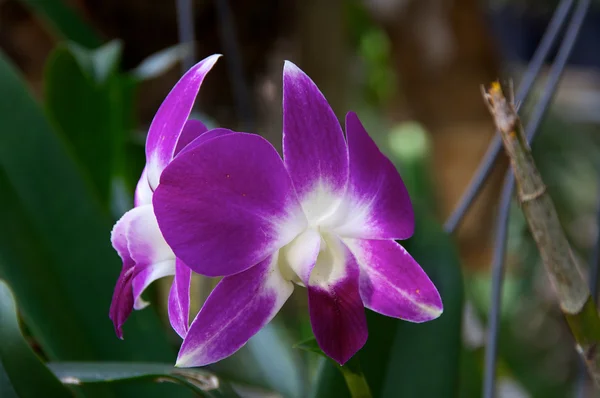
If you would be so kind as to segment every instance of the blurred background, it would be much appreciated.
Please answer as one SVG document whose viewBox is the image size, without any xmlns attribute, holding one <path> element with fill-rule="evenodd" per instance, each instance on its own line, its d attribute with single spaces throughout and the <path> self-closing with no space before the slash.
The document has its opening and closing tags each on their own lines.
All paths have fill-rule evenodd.
<svg viewBox="0 0 600 398">
<path fill-rule="evenodd" d="M 259 133 L 281 148 L 281 76 L 284 59 L 292 60 L 316 82 L 342 121 L 347 110 L 356 110 L 373 138 L 398 167 L 411 192 L 419 218 L 416 235 L 406 246 L 441 286 L 447 311 L 417 342 L 410 337 L 421 330 L 370 320 L 370 361 L 386 363 L 386 369 L 364 370 L 370 380 L 395 379 L 376 382 L 377 397 L 481 397 L 487 316 L 490 304 L 490 271 L 499 195 L 508 163 L 502 153 L 483 190 L 456 232 L 449 238 L 440 227 L 458 203 L 495 132 L 482 98 L 479 86 L 497 78 L 518 81 L 541 39 L 558 0 L 245 0 L 158 0 L 0 0 L 0 156 L 0 275 L 14 290 L 27 337 L 42 357 L 49 360 L 172 360 L 180 341 L 167 327 L 165 302 L 169 284 L 159 284 L 147 294 L 154 308 L 134 313 L 125 330 L 125 342 L 117 341 L 107 316 L 111 294 L 121 266 L 109 243 L 110 225 L 132 206 L 132 193 L 144 163 L 145 133 L 158 106 L 187 66 L 215 52 L 224 54 L 204 83 L 193 115 L 211 125 Z M 600 3 L 592 2 L 556 95 L 533 146 L 533 153 L 561 217 L 561 222 L 586 271 L 598 238 L 600 89 Z M 581 382 L 572 338 L 561 314 L 517 203 L 511 207 L 497 364 L 498 397 L 593 397 L 588 381 Z M 304 291 L 297 291 L 273 324 L 258 335 L 240 354 L 218 366 L 218 372 L 247 380 L 264 380 L 263 385 L 286 396 L 327 395 L 326 368 L 315 355 L 291 348 L 293 343 L 311 336 Z M 194 312 L 198 309 L 214 281 L 195 279 Z M 428 393 L 405 384 L 438 386 Z M 531 104 L 540 96 L 541 87 L 534 86 Z M 379 329 L 384 337 L 372 343 Z M 524 104 L 524 118 L 532 105 Z"/>
</svg>

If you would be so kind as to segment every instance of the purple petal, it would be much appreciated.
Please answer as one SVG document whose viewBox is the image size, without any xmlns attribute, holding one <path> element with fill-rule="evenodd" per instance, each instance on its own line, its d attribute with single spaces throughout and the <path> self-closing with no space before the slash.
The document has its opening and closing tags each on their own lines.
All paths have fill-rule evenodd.
<svg viewBox="0 0 600 398">
<path fill-rule="evenodd" d="M 327 213 L 336 203 L 334 199 L 341 196 L 345 190 L 348 177 L 348 152 L 343 133 L 337 118 L 321 92 L 311 79 L 293 63 L 286 60 L 283 77 L 283 148 L 285 164 L 291 176 L 298 195 L 309 219 L 316 219 Z M 317 207 L 304 203 L 315 195 L 329 200 L 310 200 Z"/>
<path fill-rule="evenodd" d="M 148 171 L 148 176 L 151 188 L 156 189 L 162 171 L 173 158 L 179 137 L 188 118 L 201 85 L 206 75 L 216 62 L 220 55 L 213 55 L 196 64 L 178 81 L 161 105 L 152 122 L 149 131 L 146 144 L 146 155 Z"/>
<path fill-rule="evenodd" d="M 346 118 L 346 128 L 350 159 L 350 173 L 348 189 L 344 205 L 339 208 L 344 210 L 346 215 L 343 219 L 343 223 L 334 230 L 341 236 L 368 239 L 406 239 L 413 235 L 414 229 L 414 215 L 410 199 L 406 188 L 399 174 L 391 161 L 382 154 L 368 134 L 355 113 L 349 112 Z"/>
<path fill-rule="evenodd" d="M 155 281 L 164 277 L 174 275 L 175 273 L 175 258 L 171 258 L 167 260 L 154 263 L 137 265 L 136 275 L 133 280 L 133 284 L 134 310 L 140 310 L 146 307 L 149 303 L 141 297 L 146 288 L 152 284 Z"/>
<path fill-rule="evenodd" d="M 169 296 L 168 313 L 171 325 L 178 335 L 183 338 L 187 335 L 189 324 L 190 295 L 191 269 L 185 265 L 179 258 L 176 262 L 176 266 L 175 275 Z"/>
<path fill-rule="evenodd" d="M 178 153 L 190 143 L 194 140 L 208 131 L 208 128 L 199 120 L 191 119 L 187 120 L 179 137 L 174 151 L 174 156 Z"/>
<path fill-rule="evenodd" d="M 328 246 L 326 250 L 321 252 L 311 275 L 308 290 L 309 305 L 312 328 L 316 339 L 322 351 L 341 365 L 348 361 L 366 342 L 368 335 L 366 317 L 363 304 L 359 292 L 359 267 L 349 250 L 336 237 L 329 237 L 326 241 Z"/>
<path fill-rule="evenodd" d="M 182 152 L 185 152 L 203 144 L 211 139 L 225 135 L 236 134 L 237 132 L 228 129 L 222 128 L 216 128 L 207 131 L 201 135 L 185 146 L 182 150 Z"/>
<path fill-rule="evenodd" d="M 359 263 L 361 272 L 360 281 L 360 291 L 365 307 L 384 315 L 418 323 L 428 321 L 439 317 L 443 310 L 441 298 L 436 288 L 427 275 L 418 264 L 402 246 L 391 240 L 374 240 L 346 239 L 345 241 Z"/>
<path fill-rule="evenodd" d="M 209 276 L 227 276 L 243 271 L 263 260 L 294 239 L 306 226 L 306 219 L 295 195 L 291 180 L 282 162 L 274 148 L 260 136 L 242 133 L 223 135 L 181 152 L 164 171 L 153 199 L 157 218 L 165 238 L 177 256 L 195 272 Z"/>
<path fill-rule="evenodd" d="M 231 355 L 239 349 L 254 335 L 274 317 L 293 291 L 293 284 L 283 279 L 277 268 L 277 254 L 243 272 L 223 278 L 211 293 L 204 305 L 192 323 L 179 353 L 176 366 L 184 367 L 201 366 L 216 362 Z"/>
<path fill-rule="evenodd" d="M 122 326 L 135 307 L 142 308 L 144 304 L 140 297 L 144 289 L 159 276 L 168 274 L 174 263 L 174 255 L 162 237 L 152 210 L 152 205 L 145 205 L 130 210 L 116 223 L 111 235 L 111 242 L 123 261 L 123 267 L 115 288 L 109 315 L 114 324 L 117 336 L 122 339 Z"/>
</svg>

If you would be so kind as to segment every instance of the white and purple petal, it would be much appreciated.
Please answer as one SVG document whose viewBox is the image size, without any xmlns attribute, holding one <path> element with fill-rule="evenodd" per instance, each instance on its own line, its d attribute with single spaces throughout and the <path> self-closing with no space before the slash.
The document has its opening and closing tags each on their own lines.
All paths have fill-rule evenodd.
<svg viewBox="0 0 600 398">
<path fill-rule="evenodd" d="M 134 310 L 140 310 L 146 307 L 150 303 L 142 299 L 143 292 L 155 281 L 164 277 L 170 276 L 175 274 L 175 258 L 173 257 L 166 260 L 154 263 L 137 265 L 137 271 L 132 284 L 133 289 L 134 305 Z"/>
<path fill-rule="evenodd" d="M 139 180 L 137 184 L 134 196 L 134 206 L 137 207 L 151 204 L 152 202 L 153 189 L 150 186 L 148 179 L 147 166 L 145 166 L 143 170 Z"/>
<path fill-rule="evenodd" d="M 316 339 L 323 352 L 343 366 L 366 342 L 368 335 L 366 317 L 359 291 L 359 267 L 355 259 L 349 250 L 337 237 L 330 235 L 325 235 L 323 244 L 315 266 L 312 271 L 308 288 L 309 308 L 312 327 Z"/>
<path fill-rule="evenodd" d="M 355 113 L 349 112 L 346 118 L 346 129 L 350 161 L 350 171 L 348 189 L 344 201 L 338 209 L 336 216 L 338 224 L 334 229 L 339 236 L 368 239 L 406 239 L 413 235 L 414 229 L 414 213 L 408 192 L 398 172 L 390 160 L 382 154 L 368 134 Z"/>
<path fill-rule="evenodd" d="M 133 309 L 134 302 L 132 290 L 132 282 L 135 263 L 129 253 L 127 242 L 127 230 L 129 226 L 127 213 L 114 225 L 111 235 L 111 241 L 113 246 L 123 261 L 122 269 L 117 281 L 114 291 L 109 312 L 109 318 L 113 321 L 115 332 L 119 338 L 123 338 L 122 326 L 130 315 Z"/>
<path fill-rule="evenodd" d="M 378 240 L 344 239 L 345 242 L 358 261 L 360 268 L 360 291 L 365 307 L 384 315 L 418 323 L 428 321 L 439 317 L 443 311 L 442 301 L 438 291 L 427 275 L 419 265 L 402 246 L 392 240 Z"/>
<path fill-rule="evenodd" d="M 218 361 L 233 354 L 274 317 L 294 290 L 292 283 L 283 278 L 277 267 L 277 253 L 245 271 L 222 279 L 212 292 L 191 325 L 179 353 L 176 366 L 183 367 L 204 366 Z"/>
<path fill-rule="evenodd" d="M 213 55 L 196 64 L 178 81 L 159 108 L 150 126 L 146 143 L 146 154 L 148 179 L 151 188 L 156 190 L 162 170 L 169 164 L 174 155 L 180 135 L 187 121 L 203 80 L 221 55 Z"/>
<path fill-rule="evenodd" d="M 171 325 L 178 335 L 183 338 L 187 335 L 189 324 L 190 298 L 190 286 L 192 274 L 191 269 L 184 264 L 181 260 L 177 259 L 175 267 L 175 275 L 169 295 L 168 306 L 168 314 Z"/>
<path fill-rule="evenodd" d="M 155 213 L 164 237 L 177 256 L 194 271 L 207 276 L 227 276 L 243 271 L 263 260 L 291 241 L 305 229 L 307 222 L 297 198 L 290 178 L 279 156 L 270 143 L 260 136 L 243 133 L 221 135 L 196 146 L 192 143 L 177 156 L 163 172 L 160 183 L 153 197 Z"/>
<path fill-rule="evenodd" d="M 293 63 L 286 61 L 283 76 L 283 149 L 285 165 L 289 172 L 300 200 L 309 220 L 313 223 L 326 216 L 336 207 L 346 188 L 348 177 L 348 152 L 342 129 L 336 116 L 323 95 L 313 81 Z"/>
<path fill-rule="evenodd" d="M 114 227 L 111 236 L 111 242 L 123 261 L 123 267 L 115 288 L 109 315 L 114 324 L 118 337 L 122 339 L 122 326 L 134 308 L 139 309 L 144 307 L 145 303 L 141 298 L 144 289 L 155 280 L 160 277 L 174 274 L 175 256 L 162 237 L 152 210 L 152 205 L 144 205 L 133 209 L 124 214 Z"/>
</svg>

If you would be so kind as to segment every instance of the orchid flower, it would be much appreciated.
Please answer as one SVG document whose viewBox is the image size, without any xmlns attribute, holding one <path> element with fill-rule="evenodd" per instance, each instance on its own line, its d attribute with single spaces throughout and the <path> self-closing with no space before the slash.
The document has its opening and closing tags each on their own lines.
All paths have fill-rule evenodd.
<svg viewBox="0 0 600 398">
<path fill-rule="evenodd" d="M 198 63 L 187 72 L 174 87 L 161 105 L 152 122 L 147 136 L 146 149 L 146 164 L 136 188 L 134 203 L 135 207 L 126 213 L 122 217 L 114 226 L 111 237 L 112 244 L 123 261 L 123 267 L 115 288 L 109 314 L 119 338 L 123 338 L 122 326 L 134 308 L 138 311 L 149 304 L 141 298 L 142 292 L 154 281 L 164 276 L 175 275 L 169 296 L 168 311 L 170 322 L 175 331 L 183 338 L 187 334 L 189 323 L 189 290 L 192 270 L 177 258 L 161 234 L 153 211 L 152 198 L 158 185 L 161 173 L 177 153 L 193 140 L 211 136 L 207 129 L 200 121 L 188 120 L 195 98 L 206 75 L 217 61 L 219 55 L 213 55 Z"/>
<path fill-rule="evenodd" d="M 367 337 L 365 307 L 384 315 L 414 322 L 430 321 L 442 313 L 442 303 L 438 291 L 418 264 L 396 240 L 411 237 L 414 229 L 414 214 L 406 188 L 393 165 L 379 150 L 354 113 L 348 113 L 346 120 L 346 138 L 333 111 L 313 81 L 292 63 L 286 61 L 283 76 L 283 161 L 271 144 L 260 136 L 246 133 L 223 134 L 207 140 L 197 140 L 184 149 L 163 171 L 153 202 L 159 226 L 166 240 L 177 256 L 194 271 L 209 276 L 223 276 L 192 323 L 178 355 L 177 367 L 202 366 L 218 361 L 234 353 L 276 315 L 298 284 L 307 288 L 311 324 L 319 347 L 330 357 L 342 365 L 365 344 Z"/>
</svg>

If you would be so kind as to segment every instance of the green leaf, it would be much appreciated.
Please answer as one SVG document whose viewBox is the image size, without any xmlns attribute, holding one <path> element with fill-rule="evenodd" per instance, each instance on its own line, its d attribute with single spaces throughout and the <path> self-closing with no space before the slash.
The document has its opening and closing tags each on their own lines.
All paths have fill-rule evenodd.
<svg viewBox="0 0 600 398">
<path fill-rule="evenodd" d="M 37 103 L 33 100 L 22 79 L 0 52 L 0 79 L 3 83 L 3 94 L 0 98 L 0 117 L 3 123 L 0 139 L 0 214 L 4 228 L 0 228 L 0 276 L 9 282 L 20 304 L 24 320 L 47 356 L 53 360 L 125 360 L 174 362 L 175 356 L 156 314 L 150 309 L 134 313 L 125 327 L 126 341 L 117 340 L 107 315 L 114 286 L 121 268 L 120 260 L 112 248 L 109 240 L 112 221 L 86 182 L 67 148 L 51 128 Z M 142 396 L 161 396 L 156 388 L 143 391 Z"/>
<path fill-rule="evenodd" d="M 464 294 L 461 270 L 457 251 L 453 243 L 429 213 L 417 211 L 417 222 L 416 233 L 406 246 L 409 251 L 431 278 L 441 294 L 444 306 L 444 312 L 438 319 L 421 324 L 398 321 L 396 327 L 393 343 L 389 348 L 391 352 L 386 375 L 380 397 L 457 397 L 459 392 L 461 337 L 461 330 Z"/>
<path fill-rule="evenodd" d="M 278 392 L 285 397 L 294 398 L 305 397 L 306 382 L 302 377 L 302 368 L 296 351 L 291 348 L 291 344 L 278 321 L 274 320 L 253 336 L 245 346 L 233 356 L 210 366 L 211 370 L 230 380 L 253 385 Z"/>
<path fill-rule="evenodd" d="M 4 369 L 0 369 L 0 373 L 5 373 L 8 377 L 11 388 L 20 398 L 37 397 L 60 398 L 68 398 L 73 396 L 38 358 L 22 335 L 19 327 L 16 302 L 10 288 L 4 281 L 0 280 L 0 342 L 0 363 Z M 7 396 L 8 391 L 2 391 L 2 397 Z M 1 392 L 5 387 L 0 387 Z"/>
<path fill-rule="evenodd" d="M 120 61 L 121 43 L 114 41 L 94 51 L 84 49 L 74 44 L 58 47 L 51 55 L 45 69 L 45 108 L 56 130 L 60 132 L 68 142 L 77 161 L 88 176 L 107 208 L 113 196 L 112 191 L 116 186 L 113 176 L 119 174 L 124 155 L 126 127 L 123 112 L 125 108 L 122 82 L 118 74 L 118 65 Z"/>
<path fill-rule="evenodd" d="M 12 385 L 12 384 L 2 364 L 2 361 L 0 361 L 0 397 L 7 398 L 18 398 L 18 396 Z"/>
<path fill-rule="evenodd" d="M 238 396 L 232 388 L 229 383 L 210 372 L 200 369 L 187 369 L 175 368 L 171 365 L 159 363 L 85 362 L 52 362 L 47 365 L 53 373 L 64 383 L 74 385 L 104 383 L 135 382 L 170 382 L 184 386 L 199 396 L 206 397 L 234 397 Z"/>
<path fill-rule="evenodd" d="M 61 0 L 21 0 L 21 2 L 27 6 L 35 13 L 50 24 L 59 35 L 66 39 L 74 41 L 86 47 L 93 48 L 101 45 L 101 39 L 91 26 L 80 17 L 72 8 L 68 6 Z"/>
<path fill-rule="evenodd" d="M 320 348 L 315 338 L 313 337 L 298 343 L 293 347 L 318 354 L 330 361 L 333 365 L 341 374 L 344 378 L 347 390 L 352 398 L 371 398 L 372 396 L 369 386 L 366 381 L 365 376 L 362 370 L 358 356 L 355 356 L 350 359 L 342 366 L 341 366 L 327 356 Z M 326 384 L 327 393 L 329 393 L 329 387 L 334 385 L 333 383 L 329 383 L 329 380 L 323 380 Z"/>
</svg>

